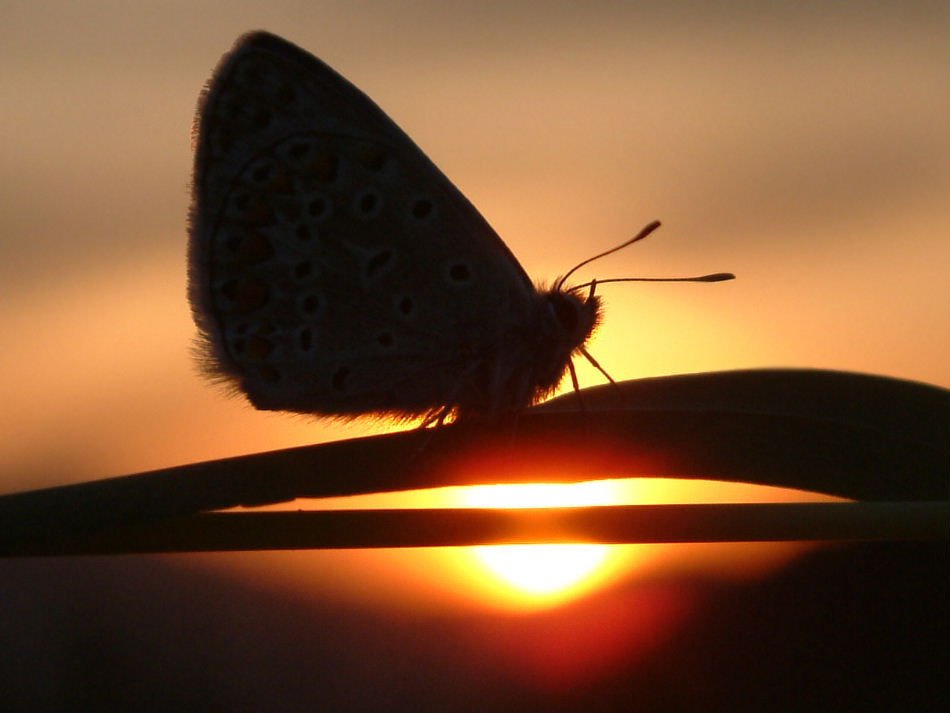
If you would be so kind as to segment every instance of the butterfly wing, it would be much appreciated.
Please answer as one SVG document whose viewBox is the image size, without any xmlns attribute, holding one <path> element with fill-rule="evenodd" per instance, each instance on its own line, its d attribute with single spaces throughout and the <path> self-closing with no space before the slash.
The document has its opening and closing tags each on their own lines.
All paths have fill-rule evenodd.
<svg viewBox="0 0 950 713">
<path fill-rule="evenodd" d="M 238 387 L 259 408 L 345 416 L 377 411 L 416 416 L 451 404 L 458 386 L 529 316 L 538 295 L 517 260 L 479 213 L 403 132 L 364 94 L 315 57 L 275 36 L 260 31 L 241 38 L 220 63 L 200 103 L 196 123 L 196 149 L 190 243 L 190 299 L 202 339 L 205 371 Z"/>
</svg>

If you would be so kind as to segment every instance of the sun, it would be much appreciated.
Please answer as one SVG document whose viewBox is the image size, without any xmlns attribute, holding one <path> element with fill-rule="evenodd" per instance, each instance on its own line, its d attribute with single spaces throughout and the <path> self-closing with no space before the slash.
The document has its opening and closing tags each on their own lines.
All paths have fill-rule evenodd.
<svg viewBox="0 0 950 713">
<path fill-rule="evenodd" d="M 556 545 L 507 545 L 477 547 L 474 554 L 488 570 L 515 589 L 525 594 L 542 596 L 560 593 L 577 584 L 593 573 L 607 559 L 608 545 L 584 544 L 560 544 Z"/>
<path fill-rule="evenodd" d="M 581 589 L 607 564 L 610 546 L 597 544 L 554 544 L 550 545 L 504 545 L 475 547 L 473 552 L 477 561 L 508 588 L 528 597 L 547 599 L 568 597 L 572 591 Z M 466 489 L 465 506 L 472 507 L 516 508 L 608 505 L 618 501 L 614 486 L 609 480 L 569 484 L 532 484 L 477 486 Z"/>
</svg>

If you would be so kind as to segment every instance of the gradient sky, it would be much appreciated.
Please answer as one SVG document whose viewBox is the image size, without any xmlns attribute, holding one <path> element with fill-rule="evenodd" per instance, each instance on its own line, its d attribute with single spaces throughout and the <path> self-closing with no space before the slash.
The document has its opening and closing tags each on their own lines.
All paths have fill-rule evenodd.
<svg viewBox="0 0 950 713">
<path fill-rule="evenodd" d="M 875 373 L 945 385 L 950 384 L 950 240 L 950 141 L 946 3 L 654 2 L 218 2 L 0 2 L 0 327 L 5 336 L 0 368 L 6 377 L 0 393 L 0 491 L 8 492 L 367 433 L 371 424 L 323 424 L 253 410 L 240 399 L 229 399 L 197 376 L 188 351 L 193 332 L 184 291 L 191 121 L 199 92 L 219 58 L 240 34 L 251 29 L 270 29 L 320 56 L 376 100 L 480 209 L 535 279 L 549 281 L 578 261 L 621 241 L 655 218 L 665 223 L 649 240 L 583 271 L 577 278 L 678 275 L 733 270 L 739 280 L 717 285 L 604 285 L 608 314 L 590 349 L 616 379 L 708 370 L 775 366 L 828 368 Z M 601 383 L 599 374 L 580 364 L 582 384 Z"/>
</svg>

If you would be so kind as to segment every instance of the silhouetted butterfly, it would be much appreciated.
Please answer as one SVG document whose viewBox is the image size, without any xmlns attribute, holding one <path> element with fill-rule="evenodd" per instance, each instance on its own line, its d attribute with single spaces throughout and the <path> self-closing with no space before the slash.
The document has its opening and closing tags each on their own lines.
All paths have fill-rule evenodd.
<svg viewBox="0 0 950 713">
<path fill-rule="evenodd" d="M 583 346 L 600 319 L 601 304 L 591 283 L 564 290 L 564 277 L 548 290 L 538 291 L 510 251 L 478 212 L 422 152 L 370 99 L 318 59 L 274 35 L 257 31 L 241 38 L 219 65 L 198 107 L 190 250 L 190 299 L 203 342 L 203 367 L 213 377 L 233 383 L 257 408 L 346 417 L 375 414 L 443 421 L 448 414 L 496 417 L 528 406 L 555 390 L 576 351 L 590 358 Z M 654 222 L 633 240 L 643 237 L 659 224 Z M 697 279 L 727 279 L 720 275 Z"/>
</svg>

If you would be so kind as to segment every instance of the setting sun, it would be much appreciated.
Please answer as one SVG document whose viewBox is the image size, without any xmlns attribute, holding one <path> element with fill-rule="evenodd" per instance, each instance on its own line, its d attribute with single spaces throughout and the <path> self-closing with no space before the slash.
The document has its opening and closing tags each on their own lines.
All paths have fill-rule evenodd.
<svg viewBox="0 0 950 713">
<path fill-rule="evenodd" d="M 482 547 L 477 548 L 476 555 L 490 571 L 514 588 L 527 594 L 540 595 L 550 595 L 565 590 L 589 575 L 604 562 L 608 552 L 608 545 L 518 545 Z"/>
<path fill-rule="evenodd" d="M 608 545 L 589 543 L 563 544 L 520 544 L 471 547 L 456 555 L 460 578 L 477 583 L 486 600 L 509 608 L 544 607 L 581 597 L 636 569 L 645 572 L 675 569 L 698 571 L 714 567 L 721 577 L 742 579 L 760 576 L 808 547 L 800 543 L 730 543 L 708 544 L 702 547 L 678 545 Z M 815 493 L 742 483 L 658 478 L 626 478 L 563 484 L 533 484 L 489 485 L 418 492 L 412 499 L 413 506 L 437 507 L 543 508 L 676 503 L 802 502 L 826 501 L 834 498 Z"/>
<path fill-rule="evenodd" d="M 473 551 L 485 568 L 509 586 L 523 594 L 540 597 L 564 596 L 570 594 L 567 590 L 593 576 L 608 560 L 609 547 L 605 545 L 587 544 L 556 545 L 509 545 L 478 547 Z M 612 481 L 595 481 L 575 484 L 537 484 L 482 486 L 468 488 L 464 503 L 471 507 L 547 507 L 609 505 L 617 502 L 616 489 Z"/>
</svg>

